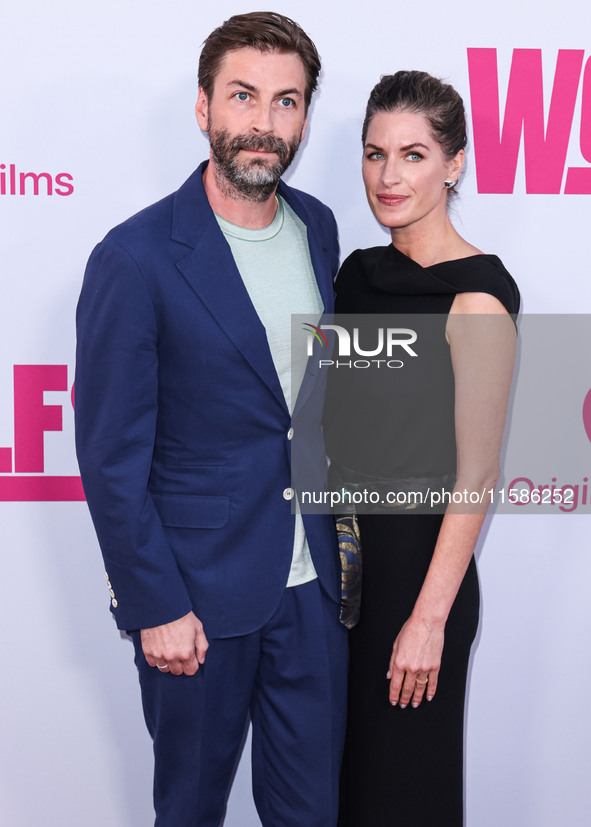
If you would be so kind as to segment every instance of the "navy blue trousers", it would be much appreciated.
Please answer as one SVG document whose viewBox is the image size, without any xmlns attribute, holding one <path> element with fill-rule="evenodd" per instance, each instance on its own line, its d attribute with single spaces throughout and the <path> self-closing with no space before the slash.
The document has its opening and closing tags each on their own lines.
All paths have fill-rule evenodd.
<svg viewBox="0 0 591 827">
<path fill-rule="evenodd" d="M 327 598 L 316 580 L 286 590 L 275 612 L 260 630 L 241 637 L 211 640 L 205 661 L 194 677 L 166 674 L 148 665 L 142 652 L 139 633 L 133 633 L 145 719 L 154 743 L 155 765 L 154 788 L 156 827 L 219 827 L 223 817 L 225 802 L 249 712 L 253 724 L 252 747 L 253 794 L 263 827 L 334 827 L 338 810 L 338 782 L 345 730 L 347 667 L 347 632 L 338 622 L 338 607 Z"/>
</svg>

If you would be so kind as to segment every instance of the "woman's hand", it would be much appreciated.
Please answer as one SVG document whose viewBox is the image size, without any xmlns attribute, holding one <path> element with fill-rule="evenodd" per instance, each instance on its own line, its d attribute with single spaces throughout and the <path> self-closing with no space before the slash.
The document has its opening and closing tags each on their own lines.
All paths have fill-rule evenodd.
<svg viewBox="0 0 591 827">
<path fill-rule="evenodd" d="M 426 691 L 428 701 L 432 700 L 436 692 L 444 640 L 444 624 L 430 626 L 423 620 L 411 616 L 404 625 L 394 642 L 387 677 L 390 681 L 389 701 L 393 705 L 399 704 L 404 709 L 411 701 L 414 708 L 418 707 Z"/>
</svg>

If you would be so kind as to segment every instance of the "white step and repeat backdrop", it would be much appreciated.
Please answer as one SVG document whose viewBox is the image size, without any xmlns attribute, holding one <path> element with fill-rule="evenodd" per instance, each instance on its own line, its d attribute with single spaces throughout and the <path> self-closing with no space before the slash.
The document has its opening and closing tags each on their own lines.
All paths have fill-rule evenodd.
<svg viewBox="0 0 591 827">
<path fill-rule="evenodd" d="M 253 10 L 242 3 L 139 0 L 90 2 L 22 0 L 3 5 L 1 32 L 0 233 L 2 279 L 0 341 L 0 546 L 2 555 L 0 752 L 1 820 L 11 827 L 54 827 L 144 827 L 151 823 L 151 746 L 142 721 L 130 642 L 120 637 L 109 614 L 101 560 L 79 483 L 73 444 L 74 311 L 85 262 L 92 247 L 112 225 L 178 187 L 209 150 L 194 121 L 197 59 L 204 36 L 231 14 Z M 338 218 L 343 256 L 355 248 L 389 242 L 366 206 L 360 174 L 360 129 L 366 97 L 380 75 L 404 68 L 424 69 L 449 80 L 462 93 L 469 113 L 471 152 L 452 217 L 461 234 L 485 251 L 498 253 L 519 283 L 526 313 L 591 313 L 588 242 L 591 199 L 591 7 L 579 0 L 559 14 L 550 0 L 403 4 L 298 1 L 276 3 L 274 8 L 298 20 L 316 41 L 324 63 L 321 87 L 312 107 L 309 133 L 288 181 L 329 203 Z M 591 754 L 588 707 L 591 558 L 589 507 L 582 503 L 568 514 L 495 516 L 478 551 L 483 595 L 482 621 L 471 670 L 467 714 L 467 824 L 471 827 L 557 827 L 589 824 Z M 583 423 L 583 400 L 591 384 L 590 347 L 574 347 L 567 362 L 574 379 L 565 426 L 583 475 L 591 471 L 591 445 Z M 227 827 L 258 825 L 249 790 L 249 760 L 245 751 L 228 808 Z M 547 436 L 532 417 L 532 429 L 542 457 Z M 554 391 L 540 364 L 540 382 L 550 402 Z"/>
</svg>

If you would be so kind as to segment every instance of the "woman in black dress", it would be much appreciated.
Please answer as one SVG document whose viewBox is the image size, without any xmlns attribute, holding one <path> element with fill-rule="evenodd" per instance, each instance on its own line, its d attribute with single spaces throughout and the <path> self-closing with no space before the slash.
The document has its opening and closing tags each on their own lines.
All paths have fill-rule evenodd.
<svg viewBox="0 0 591 827">
<path fill-rule="evenodd" d="M 400 72 L 382 78 L 370 95 L 363 130 L 363 176 L 369 204 L 378 222 L 390 229 L 393 245 L 354 252 L 343 264 L 336 283 L 338 314 L 419 314 L 408 327 L 431 313 L 433 322 L 420 332 L 415 349 L 428 339 L 435 348 L 430 357 L 405 361 L 422 369 L 411 380 L 406 370 L 334 370 L 330 378 L 325 423 L 328 451 L 339 478 L 347 483 L 408 489 L 448 488 L 456 501 L 439 515 L 426 506 L 396 513 L 359 515 L 363 562 L 361 617 L 350 636 L 351 650 L 349 723 L 342 773 L 341 827 L 460 827 L 463 823 L 463 728 L 465 687 L 470 648 L 478 625 L 479 589 L 473 553 L 499 471 L 499 458 L 515 352 L 516 333 L 512 315 L 518 312 L 519 296 L 516 284 L 495 255 L 486 255 L 460 237 L 448 218 L 448 202 L 463 168 L 466 136 L 463 102 L 454 89 L 423 72 Z"/>
</svg>

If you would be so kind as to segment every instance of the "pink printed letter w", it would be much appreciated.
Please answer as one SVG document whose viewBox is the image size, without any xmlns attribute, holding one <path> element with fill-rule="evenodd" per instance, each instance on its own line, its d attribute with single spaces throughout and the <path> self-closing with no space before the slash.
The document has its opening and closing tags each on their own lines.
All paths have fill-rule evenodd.
<svg viewBox="0 0 591 827">
<path fill-rule="evenodd" d="M 513 193 L 521 135 L 523 129 L 526 185 L 526 193 L 560 193 L 584 52 L 580 50 L 559 50 L 547 123 L 544 123 L 542 56 L 540 49 L 514 49 L 502 130 L 500 126 L 500 109 L 496 49 L 468 49 L 468 58 L 478 191 L 482 193 Z"/>
</svg>

